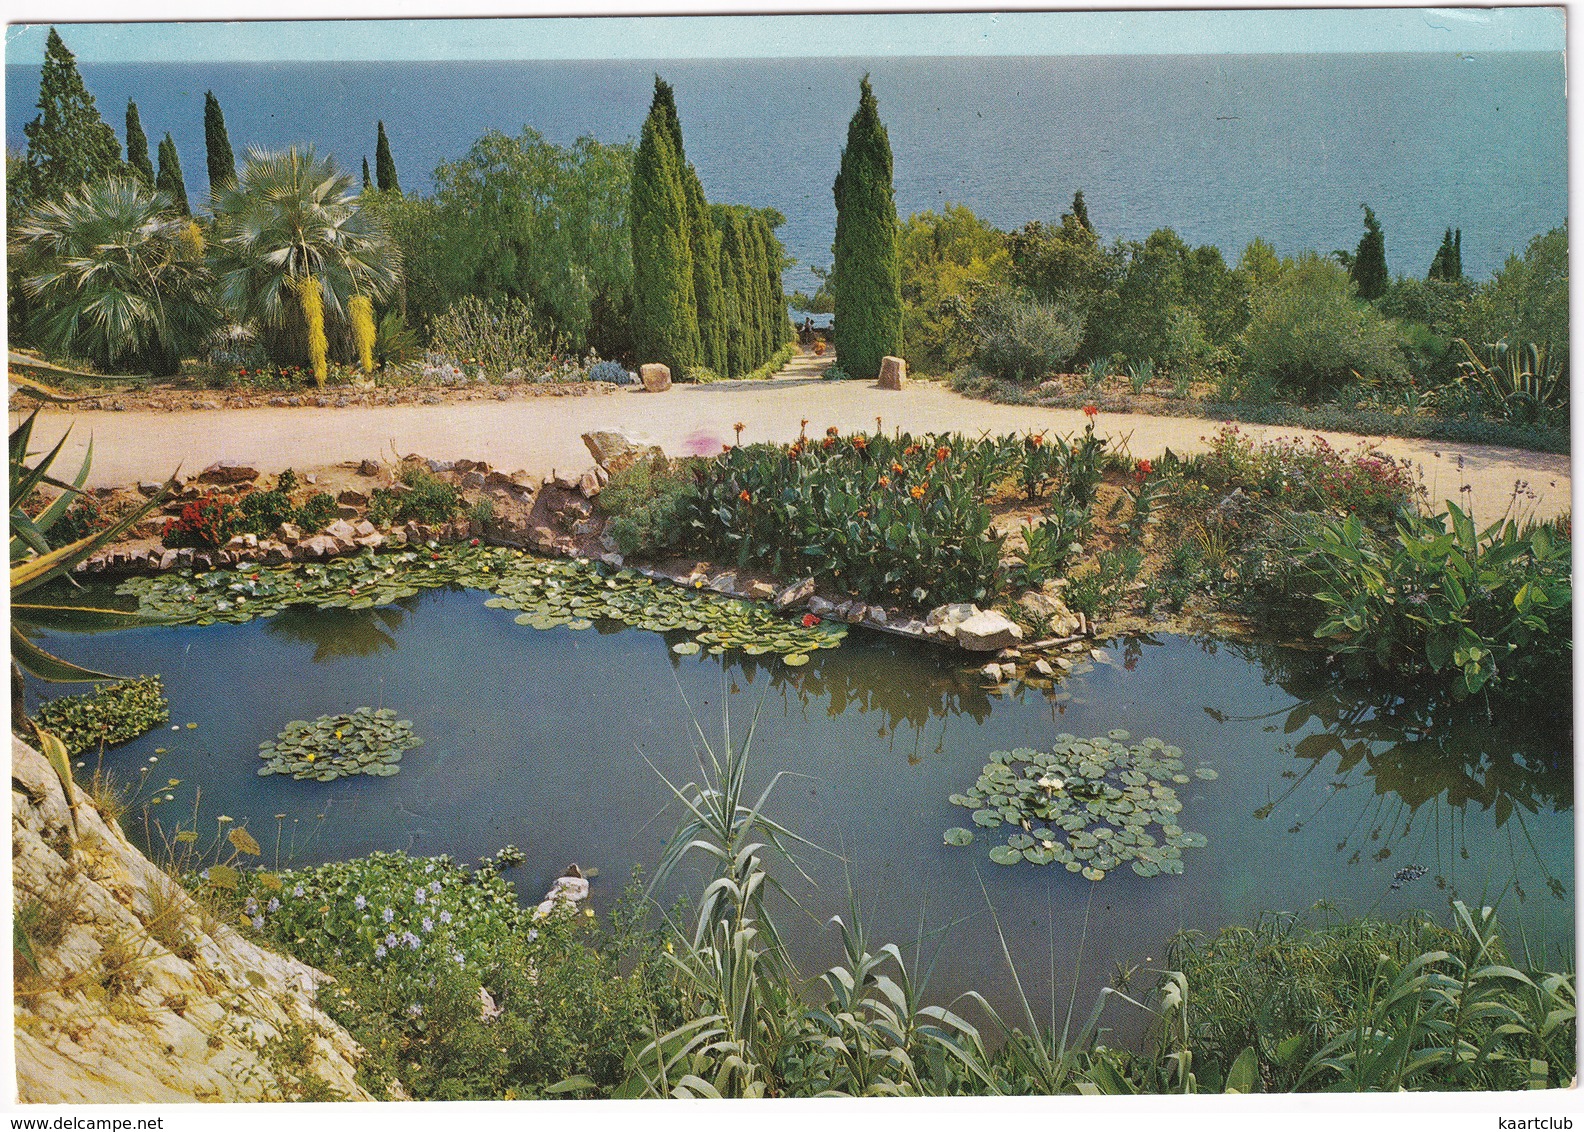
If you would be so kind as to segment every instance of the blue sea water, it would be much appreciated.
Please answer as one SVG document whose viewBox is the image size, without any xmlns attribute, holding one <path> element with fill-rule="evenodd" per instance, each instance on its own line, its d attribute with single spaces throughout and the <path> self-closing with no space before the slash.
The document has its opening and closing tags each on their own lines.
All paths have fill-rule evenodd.
<svg viewBox="0 0 1584 1132">
<path fill-rule="evenodd" d="M 658 71 L 675 89 L 688 151 L 712 200 L 775 207 L 788 217 L 781 238 L 802 265 L 828 265 L 835 218 L 832 185 L 862 74 L 870 74 L 894 154 L 897 207 L 902 216 L 958 201 L 1003 228 L 1058 218 L 1080 187 L 1100 234 L 1138 239 L 1169 225 L 1190 242 L 1216 244 L 1231 262 L 1258 235 L 1284 253 L 1354 247 L 1362 231 L 1361 203 L 1369 202 L 1384 226 L 1393 272 L 1423 276 L 1447 226 L 1462 228 L 1464 270 L 1479 279 L 1568 215 L 1565 73 L 1561 54 L 1495 53 L 1475 55 L 1380 54 L 490 62 L 82 64 L 81 71 L 105 118 L 121 132 L 127 98 L 136 99 L 151 148 L 170 131 L 195 201 L 207 194 L 202 120 L 205 90 L 220 99 L 235 150 L 311 142 L 355 172 L 374 151 L 377 119 L 385 123 L 405 190 L 429 191 L 436 164 L 463 156 L 481 133 L 530 126 L 557 143 L 588 134 L 608 143 L 636 139 Z M 6 67 L 7 146 L 24 146 L 22 126 L 36 114 L 39 67 Z M 806 286 L 811 277 L 803 266 L 788 275 L 789 286 Z"/>
</svg>

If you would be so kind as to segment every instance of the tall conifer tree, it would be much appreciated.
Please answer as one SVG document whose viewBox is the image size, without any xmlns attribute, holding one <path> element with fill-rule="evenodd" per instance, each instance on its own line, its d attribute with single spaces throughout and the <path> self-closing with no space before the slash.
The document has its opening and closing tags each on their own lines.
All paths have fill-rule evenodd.
<svg viewBox="0 0 1584 1132">
<path fill-rule="evenodd" d="M 1371 302 L 1386 292 L 1389 281 L 1383 232 L 1371 208 L 1366 204 L 1361 206 L 1365 213 L 1365 233 L 1358 244 L 1350 266 L 1350 274 L 1356 286 L 1358 297 Z"/>
<path fill-rule="evenodd" d="M 376 151 L 375 174 L 377 187 L 381 191 L 401 192 L 395 164 L 382 120 L 378 124 L 378 131 Z"/>
<path fill-rule="evenodd" d="M 369 166 L 367 157 L 365 155 L 362 160 L 362 188 L 366 193 L 372 186 Z"/>
<path fill-rule="evenodd" d="M 1093 227 L 1090 221 L 1082 190 L 1078 189 L 1075 193 L 1072 204 L 1072 214 L 1076 222 L 1086 230 L 1093 232 Z"/>
<path fill-rule="evenodd" d="M 142 127 L 136 102 L 129 99 L 127 107 L 125 123 L 127 164 L 150 188 L 155 184 L 155 171 L 151 161 L 146 134 Z"/>
<path fill-rule="evenodd" d="M 901 349 L 902 308 L 897 240 L 897 220 L 892 182 L 892 156 L 885 127 L 880 120 L 876 101 L 867 76 L 861 82 L 859 107 L 851 120 L 834 189 L 837 217 L 831 281 L 835 299 L 835 344 L 840 366 L 851 376 L 870 378 L 878 373 L 882 358 Z"/>
<path fill-rule="evenodd" d="M 212 91 L 206 91 L 204 116 L 207 166 L 211 195 L 216 195 L 224 188 L 236 186 L 236 179 L 234 153 L 230 144 L 222 110 Z"/>
<path fill-rule="evenodd" d="M 631 220 L 634 277 L 633 322 L 635 345 L 642 361 L 655 361 L 667 365 L 677 377 L 699 362 L 699 334 L 694 290 L 687 196 L 663 84 L 657 78 L 655 98 L 643 125 L 633 165 Z"/>
<path fill-rule="evenodd" d="M 692 261 L 694 298 L 700 339 L 699 363 L 718 373 L 727 373 L 726 332 L 722 309 L 724 301 L 720 254 L 720 238 L 710 214 L 707 201 L 695 168 L 687 159 L 673 88 L 656 75 L 654 104 L 665 117 L 681 171 L 687 206 L 689 246 Z"/>
<path fill-rule="evenodd" d="M 120 145 L 113 128 L 102 119 L 78 72 L 73 55 L 52 26 L 48 34 L 38 104 L 39 115 L 23 129 L 28 142 L 25 160 L 26 197 L 28 203 L 47 199 L 123 170 Z"/>
<path fill-rule="evenodd" d="M 171 135 L 167 133 L 158 148 L 158 172 L 155 187 L 170 197 L 175 207 L 184 215 L 191 215 L 189 203 L 177 150 Z"/>
</svg>

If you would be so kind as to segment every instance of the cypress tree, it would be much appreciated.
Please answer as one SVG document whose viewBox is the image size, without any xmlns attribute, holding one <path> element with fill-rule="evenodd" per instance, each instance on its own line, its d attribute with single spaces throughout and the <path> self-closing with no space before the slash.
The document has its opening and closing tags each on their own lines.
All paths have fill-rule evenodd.
<svg viewBox="0 0 1584 1132">
<path fill-rule="evenodd" d="M 29 202 L 51 198 L 122 170 L 120 144 L 112 127 L 102 119 L 76 68 L 75 59 L 52 26 L 48 34 L 38 104 L 39 116 L 23 127 L 27 139 L 26 180 Z"/>
<path fill-rule="evenodd" d="M 656 97 L 644 122 L 633 166 L 630 215 L 633 246 L 633 330 L 639 358 L 666 364 L 677 377 L 698 363 L 699 337 L 688 224 L 687 195 L 664 99 L 657 79 Z"/>
<path fill-rule="evenodd" d="M 362 188 L 365 192 L 369 190 L 372 185 L 367 157 L 365 155 L 362 160 Z"/>
<path fill-rule="evenodd" d="M 736 209 L 715 205 L 710 211 L 719 233 L 721 252 L 720 264 L 723 287 L 723 316 L 726 357 L 725 375 L 735 377 L 749 371 L 746 332 L 747 305 L 744 292 L 742 225 Z"/>
<path fill-rule="evenodd" d="M 1089 218 L 1082 190 L 1078 189 L 1075 193 L 1072 204 L 1072 214 L 1077 224 L 1086 230 L 1093 232 L 1093 228 Z"/>
<path fill-rule="evenodd" d="M 1460 228 L 1454 235 L 1454 229 L 1447 227 L 1442 242 L 1432 262 L 1427 279 L 1451 282 L 1459 281 L 1462 277 L 1460 249 Z"/>
<path fill-rule="evenodd" d="M 212 91 L 206 91 L 204 120 L 207 157 L 207 166 L 211 195 L 217 195 L 222 189 L 236 184 L 234 153 L 230 144 L 222 110 Z"/>
<path fill-rule="evenodd" d="M 876 100 L 866 75 L 861 83 L 859 107 L 852 118 L 833 189 L 837 213 L 831 282 L 836 304 L 835 343 L 840 366 L 852 377 L 871 377 L 878 373 L 882 357 L 900 352 L 902 310 L 897 242 L 898 227 L 892 183 L 892 157 L 886 130 L 879 118 Z"/>
<path fill-rule="evenodd" d="M 146 135 L 141 125 L 139 112 L 135 102 L 129 99 L 125 120 L 127 165 L 151 188 L 155 182 L 155 172 L 150 157 Z"/>
<path fill-rule="evenodd" d="M 396 167 L 382 120 L 378 124 L 375 170 L 376 182 L 380 191 L 401 192 Z"/>
<path fill-rule="evenodd" d="M 1461 258 L 1461 229 L 1457 228 L 1454 233 L 1452 253 L 1450 261 L 1450 278 L 1455 281 L 1460 281 L 1463 277 L 1463 272 Z"/>
<path fill-rule="evenodd" d="M 178 155 L 171 135 L 167 133 L 158 148 L 158 172 L 156 180 L 156 188 L 170 197 L 176 209 L 184 215 L 191 215 L 190 208 Z"/>
<path fill-rule="evenodd" d="M 699 359 L 701 364 L 718 373 L 726 373 L 726 330 L 723 319 L 723 302 L 719 239 L 700 180 L 695 169 L 687 159 L 673 88 L 657 75 L 652 110 L 662 115 L 670 135 L 682 177 L 687 206 L 689 247 L 693 268 L 693 286 L 699 337 Z"/>
<path fill-rule="evenodd" d="M 771 243 L 774 239 L 764 214 L 756 211 L 753 218 L 754 254 L 754 287 L 756 294 L 756 327 L 758 335 L 758 356 L 755 367 L 766 364 L 779 345 L 771 283 Z"/>
<path fill-rule="evenodd" d="M 1383 295 L 1389 283 L 1383 232 L 1371 208 L 1366 204 L 1361 206 L 1365 213 L 1365 233 L 1357 246 L 1350 268 L 1350 274 L 1356 286 L 1358 297 L 1370 302 Z"/>
</svg>

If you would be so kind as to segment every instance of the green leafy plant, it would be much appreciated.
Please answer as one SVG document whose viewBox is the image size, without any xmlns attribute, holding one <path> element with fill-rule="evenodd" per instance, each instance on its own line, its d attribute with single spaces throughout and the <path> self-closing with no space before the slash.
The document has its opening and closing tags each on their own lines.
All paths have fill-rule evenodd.
<svg viewBox="0 0 1584 1132">
<path fill-rule="evenodd" d="M 397 491 L 387 488 L 376 488 L 371 492 L 368 513 L 369 520 L 381 526 L 412 521 L 428 525 L 439 525 L 449 521 L 461 511 L 462 500 L 458 489 L 420 464 L 410 462 L 402 465 L 398 473 L 399 480 L 409 490 Z"/>
<path fill-rule="evenodd" d="M 1458 386 L 1481 399 L 1499 418 L 1518 423 L 1533 423 L 1549 420 L 1559 414 L 1565 415 L 1569 401 L 1568 372 L 1540 345 L 1530 343 L 1510 347 L 1505 339 L 1485 345 L 1478 354 L 1465 339 L 1456 339 L 1466 359 L 1458 363 Z"/>
<path fill-rule="evenodd" d="M 689 522 L 688 503 L 696 478 L 693 464 L 688 461 L 671 462 L 660 454 L 647 459 L 641 459 L 615 472 L 597 498 L 597 507 L 611 519 L 607 529 L 623 554 L 654 553 L 683 546 L 692 532 Z"/>
<path fill-rule="evenodd" d="M 399 773 L 402 754 L 423 744 L 409 720 L 398 719 L 394 709 L 361 707 L 352 712 L 290 722 L 274 740 L 260 743 L 260 757 L 267 761 L 257 772 L 260 777 L 273 774 L 288 775 L 299 780 L 310 779 L 325 782 L 356 774 L 386 777 Z"/>
<path fill-rule="evenodd" d="M 1154 377 L 1154 361 L 1150 359 L 1145 359 L 1141 361 L 1127 364 L 1127 373 L 1130 391 L 1135 395 L 1142 394 Z"/>
<path fill-rule="evenodd" d="M 41 705 L 35 716 L 35 723 L 58 737 L 72 756 L 131 740 L 167 722 L 169 717 L 168 705 L 159 676 L 148 676 L 118 682 L 100 687 L 90 694 L 54 698 Z"/>
<path fill-rule="evenodd" d="M 997 288 L 980 295 L 973 304 L 971 324 L 975 341 L 973 358 L 992 376 L 1009 382 L 1037 382 L 1070 359 L 1077 350 L 1081 337 L 1081 320 L 1074 310 L 1065 304 L 1028 298 L 1006 288 Z"/>
<path fill-rule="evenodd" d="M 1135 548 L 1127 548 L 1120 551 L 1105 551 L 1096 558 L 1094 569 L 1071 578 L 1068 586 L 1064 592 L 1064 600 L 1071 610 L 1082 612 L 1090 619 L 1104 618 L 1118 607 L 1126 589 L 1137 576 L 1143 562 L 1142 553 Z"/>
</svg>

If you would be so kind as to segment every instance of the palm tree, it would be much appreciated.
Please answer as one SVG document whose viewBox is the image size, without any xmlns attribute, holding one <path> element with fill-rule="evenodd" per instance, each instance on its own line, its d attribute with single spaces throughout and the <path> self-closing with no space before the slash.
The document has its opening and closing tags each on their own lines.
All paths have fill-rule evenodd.
<svg viewBox="0 0 1584 1132">
<path fill-rule="evenodd" d="M 86 185 L 30 209 L 13 231 L 11 254 L 22 267 L 22 287 L 29 300 L 31 332 L 44 349 L 89 359 L 104 372 L 151 371 L 163 375 L 176 373 L 183 354 L 199 345 L 216 320 L 208 298 L 212 282 L 190 221 L 176 213 L 168 196 L 131 177 L 115 176 Z"/>
<path fill-rule="evenodd" d="M 253 321 L 261 328 L 266 346 L 277 363 L 312 362 L 320 373 L 325 340 L 334 341 L 341 356 L 351 357 L 348 307 L 355 296 L 381 300 L 393 293 L 400 276 L 400 254 L 373 216 L 359 208 L 352 177 L 338 170 L 331 158 L 318 159 L 312 146 L 275 153 L 251 148 L 236 185 L 216 193 L 213 256 L 221 300 L 240 321 Z"/>
</svg>

